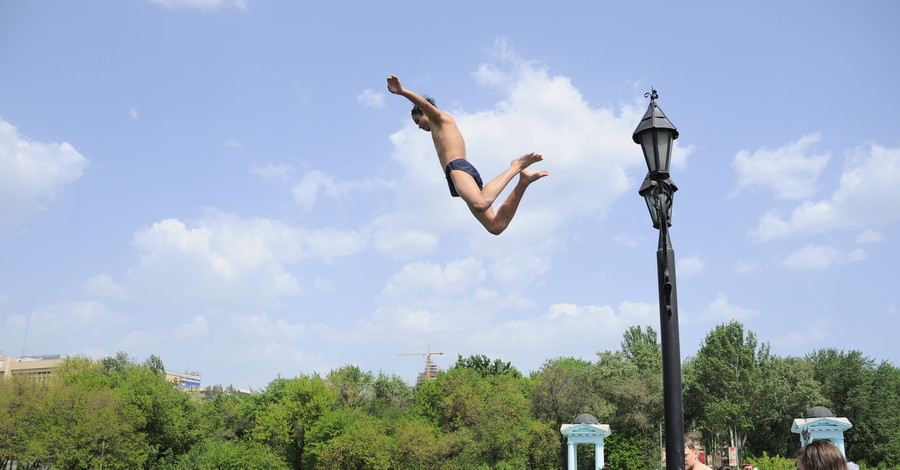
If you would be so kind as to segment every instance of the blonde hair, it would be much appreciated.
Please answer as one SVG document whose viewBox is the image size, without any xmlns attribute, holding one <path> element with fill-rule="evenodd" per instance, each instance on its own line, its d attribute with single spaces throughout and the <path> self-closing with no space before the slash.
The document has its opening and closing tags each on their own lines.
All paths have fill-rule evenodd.
<svg viewBox="0 0 900 470">
<path fill-rule="evenodd" d="M 685 438 L 684 440 L 684 444 L 686 448 L 688 448 L 692 450 L 697 450 L 697 446 L 691 438 Z"/>
</svg>

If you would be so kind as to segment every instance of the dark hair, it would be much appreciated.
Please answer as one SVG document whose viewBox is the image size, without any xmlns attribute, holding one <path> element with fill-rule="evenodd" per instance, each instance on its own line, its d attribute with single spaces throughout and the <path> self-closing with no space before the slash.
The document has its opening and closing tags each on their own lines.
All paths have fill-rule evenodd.
<svg viewBox="0 0 900 470">
<path fill-rule="evenodd" d="M 815 440 L 800 449 L 797 454 L 797 462 L 801 465 L 803 470 L 847 470 L 846 460 L 838 448 L 832 442 L 824 440 Z"/>
<path fill-rule="evenodd" d="M 414 105 L 411 111 L 411 116 L 419 115 L 423 115 L 424 111 L 418 106 Z M 427 96 L 423 96 L 426 100 L 428 102 L 432 105 L 436 107 L 435 100 L 432 98 Z"/>
</svg>

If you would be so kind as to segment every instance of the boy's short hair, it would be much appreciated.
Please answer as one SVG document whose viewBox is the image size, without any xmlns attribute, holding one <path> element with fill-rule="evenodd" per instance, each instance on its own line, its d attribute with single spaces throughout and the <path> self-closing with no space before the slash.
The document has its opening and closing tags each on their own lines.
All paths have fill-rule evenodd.
<svg viewBox="0 0 900 470">
<path fill-rule="evenodd" d="M 419 115 L 423 115 L 424 111 L 418 106 L 414 105 L 411 111 L 411 116 Z M 436 107 L 435 100 L 432 98 L 428 96 L 423 96 L 426 100 L 428 102 L 432 105 Z"/>
</svg>

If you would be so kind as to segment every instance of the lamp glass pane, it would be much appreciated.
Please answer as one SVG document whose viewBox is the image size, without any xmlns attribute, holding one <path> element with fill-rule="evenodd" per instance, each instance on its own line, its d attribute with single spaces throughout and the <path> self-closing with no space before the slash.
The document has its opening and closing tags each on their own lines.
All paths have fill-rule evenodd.
<svg viewBox="0 0 900 470">
<path fill-rule="evenodd" d="M 657 143 L 658 147 L 659 163 L 659 170 L 668 173 L 669 169 L 673 137 L 673 133 L 667 129 L 655 129 L 654 132 L 658 133 Z"/>
<path fill-rule="evenodd" d="M 657 151 L 653 136 L 654 132 L 652 130 L 648 130 L 641 133 L 639 137 L 642 148 L 642 151 L 650 173 L 655 173 L 657 169 L 658 160 L 657 162 L 656 151 Z"/>
<path fill-rule="evenodd" d="M 660 223 L 659 216 L 655 202 L 653 191 L 649 191 L 643 195 L 650 214 L 653 225 L 656 228 L 658 228 Z"/>
</svg>

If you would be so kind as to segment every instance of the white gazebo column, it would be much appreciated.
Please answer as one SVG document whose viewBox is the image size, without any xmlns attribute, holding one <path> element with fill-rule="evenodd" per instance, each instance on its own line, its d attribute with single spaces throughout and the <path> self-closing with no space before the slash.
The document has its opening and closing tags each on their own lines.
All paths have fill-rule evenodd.
<svg viewBox="0 0 900 470">
<path fill-rule="evenodd" d="M 593 470 L 600 470 L 604 465 L 604 457 L 603 453 L 604 445 L 604 438 L 610 435 L 611 432 L 608 425 L 601 425 L 594 416 L 587 414 L 582 414 L 575 418 L 575 424 L 563 424 L 560 429 L 561 433 L 567 438 L 568 450 L 568 470 L 577 470 L 577 444 L 593 444 L 595 452 L 595 460 Z"/>
<path fill-rule="evenodd" d="M 577 470 L 577 444 L 569 440 L 568 445 L 568 467 L 567 465 L 568 470 Z"/>
<path fill-rule="evenodd" d="M 836 442 L 834 442 L 841 452 L 845 457 L 846 459 L 846 454 L 845 450 L 843 434 L 842 434 L 834 440 Z"/>
</svg>

